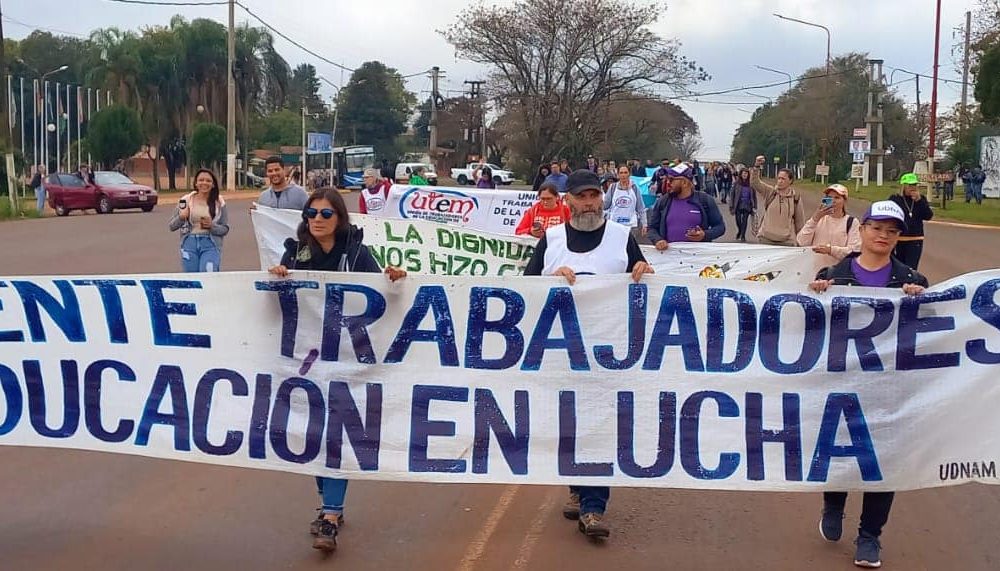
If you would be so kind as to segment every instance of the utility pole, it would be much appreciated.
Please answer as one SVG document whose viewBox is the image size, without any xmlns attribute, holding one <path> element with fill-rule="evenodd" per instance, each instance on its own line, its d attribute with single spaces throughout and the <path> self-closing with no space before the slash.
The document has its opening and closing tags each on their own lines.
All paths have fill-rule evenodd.
<svg viewBox="0 0 1000 571">
<path fill-rule="evenodd" d="M 228 46 L 227 81 L 227 149 L 226 185 L 227 191 L 235 191 L 236 187 L 236 137 L 234 64 L 235 54 L 235 0 L 228 0 L 228 33 L 227 42 Z M 303 181 L 305 175 L 303 170 Z"/>
<path fill-rule="evenodd" d="M 961 105 L 960 132 L 964 132 L 965 127 L 967 123 L 967 107 L 968 85 L 970 66 L 970 46 L 971 24 L 971 11 L 966 11 L 966 24 L 964 42 L 964 53 L 963 80 L 961 96 Z"/>
<path fill-rule="evenodd" d="M 2 106 L 3 118 L 0 124 L 0 135 L 5 156 L 5 163 L 7 178 L 7 185 L 12 214 L 19 214 L 15 185 L 13 143 L 10 128 L 10 103 L 8 90 L 4 88 L 0 104 Z M 0 77 L 7 77 L 7 67 L 2 24 L 2 7 L 0 7 Z"/>
<path fill-rule="evenodd" d="M 883 183 L 884 172 L 883 107 L 882 101 L 883 97 L 883 60 L 874 60 L 868 60 L 869 66 L 869 77 L 868 106 L 865 120 L 868 133 L 867 138 L 872 149 L 869 153 L 865 163 L 865 173 L 861 183 L 868 187 L 872 162 L 876 162 L 876 184 L 881 187 Z"/>
<path fill-rule="evenodd" d="M 431 114 L 429 126 L 429 153 L 432 159 L 435 157 L 438 145 L 438 134 L 437 129 L 438 109 L 439 87 L 440 69 L 438 66 L 432 67 L 430 76 L 432 80 L 431 103 Z"/>
<path fill-rule="evenodd" d="M 473 118 L 470 124 L 470 135 L 474 132 L 480 133 L 480 162 L 487 162 L 485 136 L 485 113 L 483 108 L 481 87 L 486 82 L 482 81 L 465 81 L 464 83 L 470 85 L 470 99 L 476 101 L 479 112 Z M 475 140 L 474 136 L 470 136 L 473 142 Z M 475 125 L 475 130 L 473 130 L 473 125 Z"/>
<path fill-rule="evenodd" d="M 301 148 L 301 177 L 300 181 L 303 186 L 306 182 L 306 162 L 307 156 L 306 152 L 307 144 L 306 119 L 307 109 L 306 104 L 306 100 L 303 96 L 302 100 L 301 115 L 301 129 L 302 133 Z"/>
</svg>

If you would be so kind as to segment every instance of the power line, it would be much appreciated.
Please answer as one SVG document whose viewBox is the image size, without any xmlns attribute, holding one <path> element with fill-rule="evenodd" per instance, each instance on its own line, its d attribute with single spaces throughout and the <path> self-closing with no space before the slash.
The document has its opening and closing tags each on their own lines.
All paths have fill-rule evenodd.
<svg viewBox="0 0 1000 571">
<path fill-rule="evenodd" d="M 31 29 L 37 29 L 55 33 L 65 35 L 86 39 L 87 36 L 80 34 L 63 30 L 56 29 L 28 23 L 18 20 L 6 15 L 3 15 L 3 20 L 16 25 Z"/>
<path fill-rule="evenodd" d="M 933 76 L 924 74 L 917 73 L 901 68 L 897 68 L 886 65 L 886 67 L 892 70 L 901 72 L 933 80 Z M 975 87 L 972 82 L 964 82 L 961 80 L 943 78 L 939 77 L 938 81 L 945 83 L 957 84 L 960 85 L 964 84 Z"/>
<path fill-rule="evenodd" d="M 304 46 L 279 30 L 264 20 L 243 4 L 237 1 L 235 4 L 243 9 L 249 15 L 256 20 L 262 25 L 277 35 L 303 51 L 322 61 L 339 69 L 349 72 L 354 72 L 355 70 L 333 61 L 320 55 Z M 113 0 L 116 1 L 127 1 L 125 0 Z M 128 0 L 131 1 L 140 1 L 138 0 Z"/>
<path fill-rule="evenodd" d="M 198 2 L 168 1 L 160 0 L 107 0 L 105 1 L 127 4 L 163 6 L 207 6 L 226 5 L 229 3 L 225 0 L 208 1 Z"/>
</svg>

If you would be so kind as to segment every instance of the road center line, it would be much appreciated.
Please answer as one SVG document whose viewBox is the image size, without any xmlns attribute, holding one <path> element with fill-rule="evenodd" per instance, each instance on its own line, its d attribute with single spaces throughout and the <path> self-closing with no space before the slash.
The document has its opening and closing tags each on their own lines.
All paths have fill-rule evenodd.
<svg viewBox="0 0 1000 571">
<path fill-rule="evenodd" d="M 518 556 L 513 564 L 513 568 L 520 569 L 526 568 L 530 560 L 533 549 L 540 538 L 545 527 L 547 518 L 555 505 L 558 494 L 557 489 L 552 489 L 546 496 L 545 500 L 539 508 L 531 523 L 523 541 L 518 549 Z"/>
<path fill-rule="evenodd" d="M 465 554 L 457 568 L 458 571 L 471 571 L 482 555 L 492 535 L 517 494 L 519 486 L 511 485 L 506 488 L 489 515 L 480 531 L 467 548 Z"/>
</svg>

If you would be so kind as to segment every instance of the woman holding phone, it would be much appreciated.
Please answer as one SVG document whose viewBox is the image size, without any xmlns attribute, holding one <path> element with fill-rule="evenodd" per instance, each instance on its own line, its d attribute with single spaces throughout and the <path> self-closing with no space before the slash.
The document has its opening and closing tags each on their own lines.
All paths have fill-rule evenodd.
<svg viewBox="0 0 1000 571">
<path fill-rule="evenodd" d="M 195 191 L 187 194 L 180 199 L 176 210 L 169 223 L 169 230 L 174 231 L 181 230 L 180 254 L 183 272 L 215 272 L 221 270 L 221 259 L 223 239 L 229 232 L 228 215 L 225 201 L 220 195 L 218 180 L 213 172 L 207 169 L 199 169 L 195 177 Z"/>
<path fill-rule="evenodd" d="M 811 247 L 814 253 L 816 270 L 837 264 L 849 254 L 860 250 L 861 245 L 860 226 L 855 218 L 846 214 L 846 203 L 849 189 L 839 184 L 833 184 L 827 187 L 818 209 L 807 221 L 796 237 L 797 245 L 805 247 Z"/>
<path fill-rule="evenodd" d="M 348 211 L 341 195 L 335 187 L 313 191 L 302 212 L 302 220 L 298 226 L 296 239 L 290 238 L 284 244 L 286 250 L 279 265 L 268 269 L 272 275 L 285 278 L 297 270 L 358 272 L 377 273 L 381 271 L 369 249 L 363 242 L 363 234 L 360 229 L 350 224 Z M 310 524 L 310 532 L 314 537 L 313 548 L 328 552 L 336 549 L 338 531 L 344 520 L 344 505 L 348 480 L 341 478 L 316 477 L 316 484 L 322 503 L 318 517 Z M 406 276 L 406 271 L 389 265 L 384 272 L 390 281 L 396 281 Z"/>
<path fill-rule="evenodd" d="M 555 182 L 551 181 L 545 181 L 538 190 L 538 202 L 525 212 L 515 230 L 515 235 L 530 235 L 536 238 L 541 238 L 549 227 L 564 223 L 569 220 L 570 216 L 569 208 L 562 200 Z"/>
</svg>

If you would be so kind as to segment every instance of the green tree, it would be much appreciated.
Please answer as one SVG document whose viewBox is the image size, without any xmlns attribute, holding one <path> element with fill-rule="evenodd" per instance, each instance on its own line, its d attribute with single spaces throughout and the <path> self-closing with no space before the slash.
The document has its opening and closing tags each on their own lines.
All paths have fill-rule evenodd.
<svg viewBox="0 0 1000 571">
<path fill-rule="evenodd" d="M 190 162 L 194 165 L 200 167 L 210 167 L 225 160 L 226 151 L 226 130 L 219 125 L 212 123 L 199 123 L 195 128 L 189 147 Z"/>
<path fill-rule="evenodd" d="M 1000 43 L 997 43 L 982 54 L 977 71 L 974 95 L 980 106 L 980 112 L 985 120 L 996 123 L 1000 121 Z"/>
<path fill-rule="evenodd" d="M 819 162 L 823 140 L 829 134 L 827 158 L 833 180 L 849 176 L 852 157 L 847 151 L 853 128 L 863 126 L 867 112 L 867 55 L 854 53 L 834 58 L 831 64 L 831 78 L 824 78 L 825 68 L 813 68 L 806 71 L 791 91 L 784 94 L 772 105 L 768 104 L 758 109 L 749 121 L 738 128 L 733 144 L 733 161 L 751 164 L 756 155 L 779 156 L 785 159 L 787 146 L 789 163 L 806 162 L 808 167 Z M 922 145 L 917 128 L 917 115 L 908 112 L 903 101 L 895 93 L 888 93 L 882 99 L 884 144 L 896 150 L 885 159 L 886 170 L 911 170 L 915 150 Z"/>
<path fill-rule="evenodd" d="M 283 109 L 258 118 L 250 126 L 250 144 L 255 148 L 271 148 L 276 149 L 280 146 L 287 145 L 301 145 L 301 113 L 287 109 Z"/>
<path fill-rule="evenodd" d="M 534 165 L 558 155 L 590 151 L 606 139 L 609 120 L 608 102 L 617 96 L 658 87 L 682 93 L 692 84 L 710 78 L 706 72 L 681 54 L 677 40 L 660 37 L 651 29 L 666 8 L 661 3 L 620 0 L 518 0 L 510 5 L 478 4 L 466 9 L 443 35 L 455 48 L 458 56 L 487 66 L 489 93 L 502 109 L 524 118 L 525 136 L 517 151 Z"/>
<path fill-rule="evenodd" d="M 408 122 L 417 98 L 405 89 L 405 85 L 398 71 L 377 61 L 371 61 L 363 64 L 353 72 L 347 85 L 342 89 L 338 103 L 339 109 L 338 139 L 342 142 L 350 141 L 356 144 L 372 144 L 378 156 L 392 160 L 400 155 L 400 148 L 396 139 L 406 131 Z"/>
<path fill-rule="evenodd" d="M 320 112 L 323 107 L 323 102 L 319 95 L 320 83 L 314 66 L 310 64 L 299 64 L 292 72 L 288 87 L 287 108 L 294 110 L 299 110 L 304 106 L 308 108 L 310 112 Z"/>
<path fill-rule="evenodd" d="M 140 117 L 135 110 L 121 105 L 115 105 L 101 110 L 93 116 L 87 138 L 87 146 L 97 161 L 108 167 L 112 166 L 120 159 L 127 159 L 140 150 L 144 139 Z"/>
</svg>

